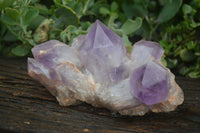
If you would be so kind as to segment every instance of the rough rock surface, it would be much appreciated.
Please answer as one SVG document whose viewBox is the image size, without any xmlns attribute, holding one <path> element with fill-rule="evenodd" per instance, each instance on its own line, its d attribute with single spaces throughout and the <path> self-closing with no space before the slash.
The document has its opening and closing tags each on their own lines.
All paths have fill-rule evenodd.
<svg viewBox="0 0 200 133">
<path fill-rule="evenodd" d="M 43 84 L 57 99 L 60 105 L 66 106 L 73 105 L 83 102 L 89 103 L 96 107 L 105 107 L 113 111 L 116 111 L 123 115 L 143 115 L 149 111 L 156 112 L 166 112 L 173 111 L 178 105 L 182 104 L 184 97 L 182 90 L 176 83 L 174 79 L 174 76 L 169 69 L 165 68 L 161 61 L 161 58 L 164 52 L 163 48 L 157 43 L 143 40 L 136 43 L 133 47 L 130 58 L 126 52 L 122 39 L 102 23 L 98 19 L 87 36 L 80 36 L 74 39 L 71 47 L 63 43 L 56 40 L 52 40 L 36 46 L 32 50 L 34 59 L 28 57 L 28 72 L 30 76 Z"/>
</svg>

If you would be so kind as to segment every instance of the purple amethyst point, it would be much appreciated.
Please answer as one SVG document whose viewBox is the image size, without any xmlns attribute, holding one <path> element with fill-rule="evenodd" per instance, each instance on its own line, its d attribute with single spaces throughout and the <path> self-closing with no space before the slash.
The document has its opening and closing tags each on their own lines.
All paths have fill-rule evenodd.
<svg viewBox="0 0 200 133">
<path fill-rule="evenodd" d="M 98 20 L 97 20 L 91 29 L 82 45 L 79 47 L 80 55 L 81 60 L 86 68 L 87 69 L 92 73 L 96 81 L 102 83 L 110 83 L 112 80 L 109 75 L 108 73 L 113 72 L 112 68 L 113 69 L 114 69 L 120 66 L 124 57 L 126 56 L 126 50 L 123 41 L 120 37 Z"/>
<path fill-rule="evenodd" d="M 169 93 L 169 78 L 167 72 L 167 71 L 164 67 L 159 64 L 155 62 L 150 62 L 146 64 L 141 66 L 141 67 L 136 68 L 133 72 L 130 79 L 131 92 L 133 96 L 134 96 L 140 100 L 147 105 L 151 105 L 165 101 Z"/>
</svg>

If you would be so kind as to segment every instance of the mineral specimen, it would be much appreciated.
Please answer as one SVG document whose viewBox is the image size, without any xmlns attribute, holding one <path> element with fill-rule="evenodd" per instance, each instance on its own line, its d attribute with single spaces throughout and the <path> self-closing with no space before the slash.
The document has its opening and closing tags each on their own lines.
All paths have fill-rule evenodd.
<svg viewBox="0 0 200 133">
<path fill-rule="evenodd" d="M 124 45 L 122 39 L 102 23 L 98 19 L 87 35 L 82 35 L 74 39 L 71 47 L 63 43 L 56 40 L 52 40 L 36 46 L 32 50 L 34 59 L 28 57 L 28 72 L 31 77 L 41 82 L 57 99 L 60 105 L 66 106 L 78 104 L 84 102 L 91 104 L 96 107 L 105 107 L 113 111 L 116 111 L 123 115 L 143 115 L 149 111 L 156 112 L 166 112 L 173 111 L 178 105 L 182 104 L 184 97 L 182 90 L 176 83 L 174 79 L 174 75 L 162 64 L 161 59 L 164 52 L 163 48 L 158 44 L 154 42 L 142 40 L 134 44 L 131 55 L 127 53 Z"/>
</svg>

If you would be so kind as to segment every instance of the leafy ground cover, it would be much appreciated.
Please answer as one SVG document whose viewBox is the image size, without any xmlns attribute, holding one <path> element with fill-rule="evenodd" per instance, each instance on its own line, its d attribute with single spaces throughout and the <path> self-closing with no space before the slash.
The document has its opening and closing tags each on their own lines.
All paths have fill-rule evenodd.
<svg viewBox="0 0 200 133">
<path fill-rule="evenodd" d="M 126 47 L 130 50 L 135 42 L 141 39 L 156 41 L 160 43 L 160 45 L 164 47 L 165 53 L 163 60 L 164 64 L 177 74 L 179 74 L 193 78 L 200 78 L 200 13 L 200 0 L 140 0 L 62 0 L 0 0 L 0 55 L 8 57 L 22 57 L 31 55 L 30 50 L 32 47 L 36 45 L 51 39 L 57 39 L 70 45 L 74 37 L 76 37 L 81 34 L 86 34 L 96 19 L 103 21 L 106 25 L 123 38 Z"/>
</svg>

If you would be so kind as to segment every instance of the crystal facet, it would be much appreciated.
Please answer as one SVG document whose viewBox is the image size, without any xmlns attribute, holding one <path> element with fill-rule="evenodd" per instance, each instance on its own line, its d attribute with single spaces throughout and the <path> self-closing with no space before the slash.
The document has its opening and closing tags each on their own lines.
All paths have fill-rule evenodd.
<svg viewBox="0 0 200 133">
<path fill-rule="evenodd" d="M 134 44 L 131 54 L 131 58 L 133 61 L 137 61 L 137 63 L 143 63 L 149 61 L 152 57 L 155 58 L 155 59 L 160 61 L 162 56 L 164 52 L 164 50 L 158 43 L 150 41 L 146 41 L 142 40 Z"/>
<path fill-rule="evenodd" d="M 110 82 L 111 80 L 108 73 L 112 73 L 114 71 L 111 69 L 117 69 L 117 67 L 119 67 L 122 62 L 123 58 L 125 57 L 126 51 L 123 41 L 120 37 L 108 28 L 102 23 L 98 20 L 97 20 L 91 30 L 88 34 L 85 40 L 79 49 L 80 53 L 80 57 L 82 61 L 85 66 L 94 76 L 96 80 L 97 81 L 101 83 Z"/>
<path fill-rule="evenodd" d="M 47 68 L 52 68 L 58 65 L 63 62 L 69 61 L 73 63 L 74 64 L 78 65 L 80 68 L 81 64 L 80 60 L 78 56 L 78 52 L 67 45 L 63 43 L 56 40 L 52 40 L 47 42 L 46 42 L 40 45 L 35 46 L 32 50 L 33 55 L 36 60 L 43 63 Z"/>
<path fill-rule="evenodd" d="M 130 79 L 131 89 L 132 94 L 139 99 L 144 103 L 148 105 L 151 105 L 165 101 L 169 93 L 169 85 L 168 80 L 169 82 L 169 77 L 167 74 L 167 69 L 160 65 L 159 63 L 164 52 L 164 49 L 157 43 L 150 41 L 146 41 L 142 40 L 134 44 L 131 55 L 131 59 L 133 60 L 134 64 L 137 64 L 134 70 L 133 71 Z"/>
<path fill-rule="evenodd" d="M 31 77 L 41 82 L 56 98 L 60 105 L 65 106 L 75 105 L 81 102 L 85 102 L 91 104 L 96 107 L 105 107 L 111 110 L 116 111 L 123 115 L 143 115 L 149 111 L 156 112 L 166 112 L 173 111 L 178 105 L 182 104 L 184 97 L 182 90 L 176 83 L 174 79 L 174 76 L 169 69 L 165 68 L 161 61 L 164 50 L 158 43 L 143 40 L 136 43 L 133 47 L 131 56 L 129 57 L 121 38 L 98 20 L 97 20 L 88 35 L 80 36 L 74 39 L 71 47 L 66 45 L 63 43 L 56 40 L 52 40 L 36 46 L 32 50 L 34 59 L 28 57 L 28 72 Z"/>
<path fill-rule="evenodd" d="M 134 70 L 132 74 L 130 79 L 131 91 L 133 95 L 139 99 L 144 103 L 148 105 L 151 105 L 165 101 L 169 93 L 169 86 L 168 84 L 169 78 L 167 74 L 167 70 L 158 64 L 154 62 L 150 62 Z"/>
</svg>

